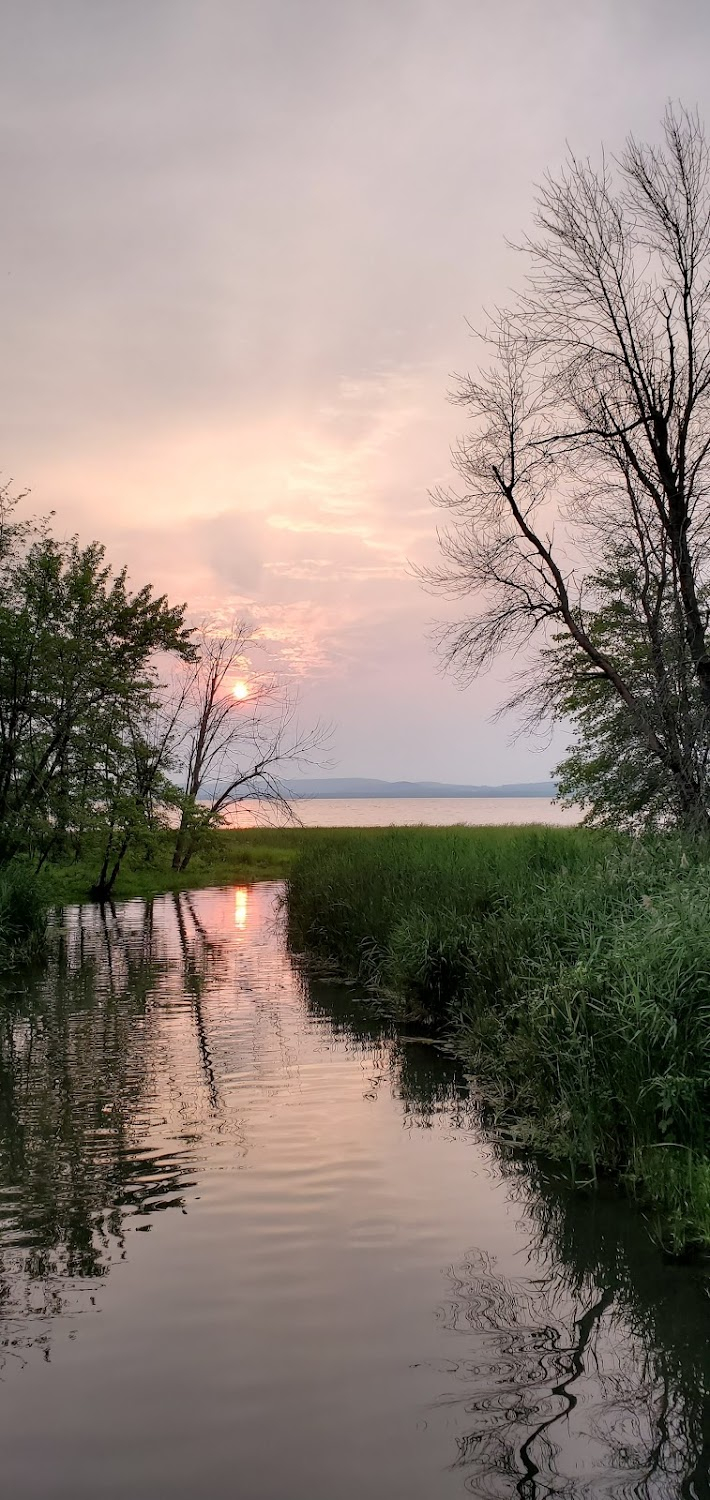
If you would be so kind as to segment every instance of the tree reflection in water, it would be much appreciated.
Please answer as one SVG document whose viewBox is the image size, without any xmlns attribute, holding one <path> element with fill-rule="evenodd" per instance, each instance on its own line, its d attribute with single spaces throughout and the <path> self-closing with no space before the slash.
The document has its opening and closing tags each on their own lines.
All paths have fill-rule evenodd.
<svg viewBox="0 0 710 1500">
<path fill-rule="evenodd" d="M 63 918 L 50 968 L 21 989 L 7 989 L 0 1015 L 0 1307 L 3 1357 L 23 1359 L 32 1346 L 49 1358 L 52 1324 L 89 1308 L 114 1260 L 126 1257 L 129 1235 L 148 1227 L 156 1211 L 185 1208 L 187 1190 L 199 1180 L 200 1140 L 210 1131 L 229 1144 L 232 1163 L 248 1149 L 233 1055 L 219 1037 L 210 997 L 225 992 L 254 998 L 253 1071 L 261 1077 L 266 1048 L 288 1073 L 290 1044 L 277 1007 L 250 969 L 249 894 L 243 886 L 227 903 L 229 929 L 203 914 L 213 908 L 188 894 L 111 909 L 75 908 Z M 472 1496 L 533 1500 L 609 1495 L 624 1500 L 710 1498 L 710 1424 L 707 1281 L 704 1269 L 663 1265 L 637 1214 L 616 1199 L 575 1195 L 540 1169 L 491 1146 L 491 1172 L 510 1198 L 527 1250 L 514 1270 L 502 1271 L 486 1248 L 470 1251 L 444 1271 L 438 1319 L 448 1356 L 433 1367 L 439 1397 L 426 1421 L 444 1426 L 453 1470 Z M 274 987 L 303 1002 L 309 1021 L 361 1059 L 366 1097 L 391 1089 L 406 1129 L 471 1128 L 477 1110 L 459 1068 L 439 1052 L 399 1033 L 348 987 L 311 981 L 295 973 L 280 938 L 274 940 Z"/>
<path fill-rule="evenodd" d="M 452 1336 L 452 1355 L 441 1372 L 449 1384 L 437 1411 L 448 1423 L 454 1416 L 459 1433 L 455 1463 L 469 1493 L 494 1500 L 578 1500 L 606 1495 L 622 1500 L 707 1500 L 710 1495 L 710 1286 L 706 1269 L 666 1265 L 647 1233 L 641 1215 L 614 1195 L 585 1195 L 566 1186 L 543 1168 L 494 1146 L 494 1162 L 519 1213 L 529 1251 L 518 1277 L 502 1276 L 486 1251 L 474 1250 L 445 1272 L 447 1292 L 438 1311 L 439 1322 Z M 359 1042 L 388 1038 L 382 1071 L 391 1071 L 408 1122 L 426 1125 L 443 1110 L 454 1127 L 469 1124 L 477 1106 L 454 1063 L 432 1050 L 408 1041 L 343 988 L 321 985 L 313 988 L 310 1006 Z"/>
<path fill-rule="evenodd" d="M 133 902 L 116 911 L 113 907 L 75 908 L 64 917 L 48 972 L 17 991 L 6 992 L 0 1015 L 0 1311 L 5 1329 L 0 1346 L 17 1357 L 35 1343 L 48 1350 L 50 1318 L 83 1309 L 82 1284 L 103 1278 L 115 1257 L 125 1258 L 127 1230 L 144 1227 L 135 1221 L 166 1208 L 183 1208 L 185 1190 L 192 1185 L 181 1155 L 151 1149 L 145 1108 L 154 1096 L 160 1038 L 160 997 L 176 985 L 191 1005 L 202 1083 L 212 1114 L 220 1108 L 202 1003 L 203 988 L 222 962 L 221 943 L 206 933 L 187 894 L 173 901 L 174 928 L 164 918 L 156 924 L 153 901 Z"/>
</svg>

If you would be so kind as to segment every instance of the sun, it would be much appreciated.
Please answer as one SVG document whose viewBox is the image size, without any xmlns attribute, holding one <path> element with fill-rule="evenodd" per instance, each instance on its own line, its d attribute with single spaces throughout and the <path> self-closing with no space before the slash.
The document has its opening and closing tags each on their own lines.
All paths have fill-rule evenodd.
<svg viewBox="0 0 710 1500">
<path fill-rule="evenodd" d="M 235 699 L 242 701 L 248 698 L 250 690 L 248 685 L 244 680 L 239 680 L 234 684 L 232 692 Z"/>
</svg>

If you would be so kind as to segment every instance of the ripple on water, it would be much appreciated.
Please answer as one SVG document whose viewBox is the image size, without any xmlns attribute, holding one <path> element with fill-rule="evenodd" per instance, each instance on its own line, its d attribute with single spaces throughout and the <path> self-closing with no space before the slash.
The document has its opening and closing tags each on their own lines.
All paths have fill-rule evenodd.
<svg viewBox="0 0 710 1500">
<path fill-rule="evenodd" d="M 300 1500 L 466 1496 L 537 1500 L 550 1496 L 659 1500 L 709 1496 L 710 1432 L 707 1287 L 701 1273 L 661 1265 L 638 1218 L 616 1202 L 584 1200 L 504 1155 L 482 1137 L 464 1081 L 452 1062 L 402 1039 L 345 988 L 308 984 L 291 961 L 274 908 L 279 888 L 265 884 L 68 911 L 48 973 L 6 999 L 0 1022 L 0 1433 L 5 1491 L 16 1500 L 115 1500 L 158 1494 Z"/>
</svg>

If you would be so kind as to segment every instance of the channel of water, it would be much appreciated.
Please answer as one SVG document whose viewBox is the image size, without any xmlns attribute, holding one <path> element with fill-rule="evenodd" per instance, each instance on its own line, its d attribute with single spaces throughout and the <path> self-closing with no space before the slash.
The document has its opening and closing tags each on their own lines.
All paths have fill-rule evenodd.
<svg viewBox="0 0 710 1500">
<path fill-rule="evenodd" d="M 282 887 L 267 883 L 65 911 L 46 972 L 6 983 L 0 1015 L 0 1435 L 2 1493 L 15 1500 L 223 1500 L 447 1500 L 462 1497 L 669 1500 L 710 1495 L 710 1304 L 704 1268 L 665 1265 L 637 1212 L 614 1198 L 584 1196 L 510 1157 L 485 1135 L 467 1082 L 455 1063 L 376 1016 L 356 989 L 309 980 L 287 949 L 279 907 Z"/>
</svg>

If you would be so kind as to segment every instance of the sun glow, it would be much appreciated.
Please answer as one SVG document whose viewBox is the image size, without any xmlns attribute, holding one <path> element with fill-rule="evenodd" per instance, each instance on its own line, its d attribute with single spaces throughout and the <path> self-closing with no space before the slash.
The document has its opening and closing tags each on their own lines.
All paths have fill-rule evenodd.
<svg viewBox="0 0 710 1500">
<path fill-rule="evenodd" d="M 235 912 L 234 919 L 236 928 L 242 930 L 246 929 L 248 917 L 248 888 L 244 887 L 237 887 L 234 892 L 235 896 Z"/>
<path fill-rule="evenodd" d="M 232 690 L 235 699 L 242 701 L 248 698 L 250 692 L 248 684 L 245 681 L 241 680 L 235 683 Z"/>
</svg>

